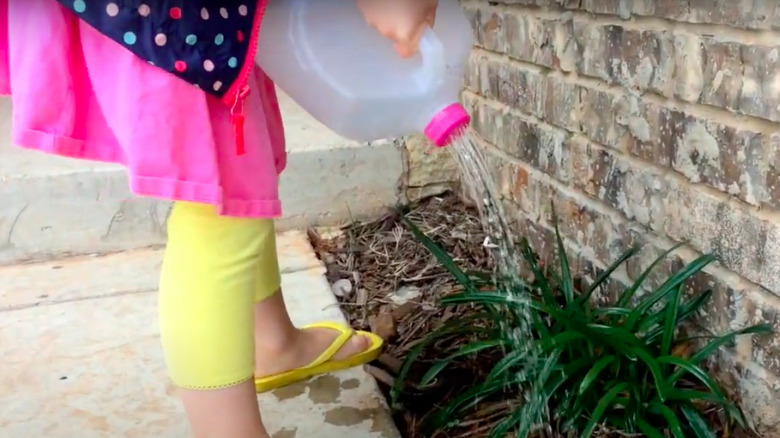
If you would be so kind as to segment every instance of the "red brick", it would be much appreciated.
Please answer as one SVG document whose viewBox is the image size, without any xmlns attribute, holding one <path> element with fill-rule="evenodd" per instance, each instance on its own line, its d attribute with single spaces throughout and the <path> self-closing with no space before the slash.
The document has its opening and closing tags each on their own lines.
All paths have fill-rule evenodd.
<svg viewBox="0 0 780 438">
<path fill-rule="evenodd" d="M 733 110 L 739 109 L 739 104 L 743 77 L 742 73 L 743 69 L 741 57 L 742 45 L 734 42 L 721 41 L 715 38 L 705 38 L 703 42 L 704 82 L 705 84 L 701 100 L 705 104 Z"/>
</svg>

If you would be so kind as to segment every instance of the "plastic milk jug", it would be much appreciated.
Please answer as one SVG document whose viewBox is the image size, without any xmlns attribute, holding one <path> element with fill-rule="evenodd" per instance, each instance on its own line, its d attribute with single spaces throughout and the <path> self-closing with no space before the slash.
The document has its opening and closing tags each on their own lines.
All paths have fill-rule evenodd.
<svg viewBox="0 0 780 438">
<path fill-rule="evenodd" d="M 395 52 L 392 42 L 379 34 L 367 24 L 355 0 L 270 0 L 263 20 L 256 62 L 276 84 L 282 90 L 311 115 L 339 135 L 362 142 L 423 133 L 437 146 L 444 146 L 470 122 L 470 117 L 458 102 L 466 63 L 473 43 L 471 27 L 457 0 L 440 0 L 435 27 L 427 30 L 421 41 L 419 54 L 410 59 L 403 59 Z"/>
</svg>

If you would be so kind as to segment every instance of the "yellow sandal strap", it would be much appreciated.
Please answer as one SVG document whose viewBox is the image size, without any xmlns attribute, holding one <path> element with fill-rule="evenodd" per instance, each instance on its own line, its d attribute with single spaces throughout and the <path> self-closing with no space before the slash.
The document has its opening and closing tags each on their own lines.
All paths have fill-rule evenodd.
<svg viewBox="0 0 780 438">
<path fill-rule="evenodd" d="M 340 333 L 333 342 L 317 358 L 304 368 L 313 368 L 321 365 L 331 360 L 336 354 L 354 335 L 354 331 L 351 329 L 342 325 L 333 323 L 317 323 L 304 327 L 304 329 L 321 328 L 325 328 L 337 331 Z"/>
</svg>

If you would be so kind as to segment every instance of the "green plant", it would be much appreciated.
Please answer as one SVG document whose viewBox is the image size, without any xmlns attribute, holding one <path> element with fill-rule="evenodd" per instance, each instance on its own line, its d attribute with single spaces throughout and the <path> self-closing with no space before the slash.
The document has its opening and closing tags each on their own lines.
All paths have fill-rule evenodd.
<svg viewBox="0 0 780 438">
<path fill-rule="evenodd" d="M 464 291 L 441 299 L 442 306 L 467 306 L 471 311 L 461 318 L 451 319 L 430 334 L 409 353 L 392 394 L 395 404 L 404 387 L 410 385 L 410 372 L 428 346 L 450 340 L 449 356 L 434 362 L 414 385 L 421 389 L 434 383 L 444 370 L 462 360 L 483 354 L 494 359 L 489 372 L 479 376 L 476 382 L 466 385 L 427 420 L 430 431 L 451 428 L 486 401 L 513 399 L 512 407 L 492 428 L 491 437 L 503 437 L 513 432 L 519 437 L 527 437 L 542 423 L 560 433 L 587 438 L 598 428 L 657 437 L 715 437 L 713 430 L 700 414 L 703 405 L 720 407 L 734 422 L 743 423 L 743 417 L 711 375 L 700 366 L 705 359 L 739 335 L 771 333 L 768 325 L 753 326 L 715 337 L 694 339 L 682 337 L 680 327 L 710 299 L 712 291 L 701 291 L 688 299 L 684 293 L 687 282 L 714 260 L 712 256 L 704 255 L 689 263 L 656 288 L 647 291 L 646 279 L 652 270 L 677 247 L 662 255 L 622 292 L 614 303 L 601 307 L 593 305 L 592 294 L 610 282 L 615 269 L 638 253 L 636 247 L 628 250 L 588 285 L 576 288 L 563 241 L 556 227 L 558 269 L 543 269 L 526 240 L 519 245 L 524 261 L 533 276 L 531 281 L 500 281 L 487 291 L 484 277 L 464 272 L 448 254 L 410 222 L 405 222 L 421 242 L 458 281 Z M 518 327 L 526 338 L 518 340 Z"/>
</svg>

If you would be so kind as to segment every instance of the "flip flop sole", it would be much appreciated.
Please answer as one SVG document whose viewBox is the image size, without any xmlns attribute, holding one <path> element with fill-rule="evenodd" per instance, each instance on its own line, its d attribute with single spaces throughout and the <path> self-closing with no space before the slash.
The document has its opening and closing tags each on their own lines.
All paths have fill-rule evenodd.
<svg viewBox="0 0 780 438">
<path fill-rule="evenodd" d="M 275 375 L 255 379 L 255 385 L 257 393 L 261 393 L 287 386 L 294 383 L 308 379 L 312 377 L 333 372 L 353 368 L 365 364 L 377 359 L 380 356 L 384 342 L 381 337 L 369 332 L 359 331 L 355 331 L 353 336 L 364 336 L 370 339 L 371 343 L 370 347 L 363 351 L 357 354 L 341 360 L 335 360 L 327 361 L 317 366 L 300 368 Z"/>
</svg>

